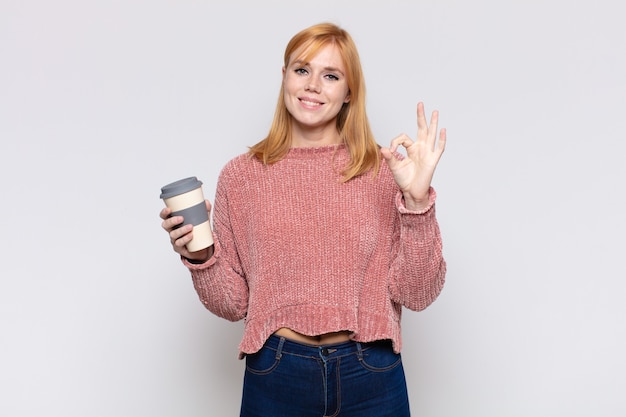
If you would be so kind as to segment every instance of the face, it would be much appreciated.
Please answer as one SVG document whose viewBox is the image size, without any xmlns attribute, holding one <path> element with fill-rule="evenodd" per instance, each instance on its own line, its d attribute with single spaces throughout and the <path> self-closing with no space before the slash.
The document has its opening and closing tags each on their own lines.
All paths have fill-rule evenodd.
<svg viewBox="0 0 626 417">
<path fill-rule="evenodd" d="M 308 62 L 303 62 L 297 59 L 297 55 L 290 57 L 289 67 L 283 68 L 284 99 L 286 107 L 293 119 L 292 128 L 295 141 L 312 133 L 322 142 L 338 142 L 338 133 L 336 129 L 336 118 L 343 105 L 349 102 L 349 91 L 346 78 L 346 72 L 339 50 L 333 45 L 326 45 Z"/>
</svg>

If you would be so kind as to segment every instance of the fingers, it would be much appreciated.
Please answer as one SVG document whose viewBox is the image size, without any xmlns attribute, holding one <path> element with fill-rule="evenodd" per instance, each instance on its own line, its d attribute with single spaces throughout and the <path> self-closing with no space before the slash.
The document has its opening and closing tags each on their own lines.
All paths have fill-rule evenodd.
<svg viewBox="0 0 626 417">
<path fill-rule="evenodd" d="M 174 216 L 170 217 L 171 215 L 171 209 L 165 208 L 160 212 L 160 216 L 163 220 L 161 225 L 163 229 L 167 231 L 168 233 L 178 225 L 184 222 L 184 218 L 181 216 Z"/>
<path fill-rule="evenodd" d="M 170 217 L 172 212 L 170 208 L 166 207 L 166 208 L 162 209 L 159 215 L 163 221 L 161 225 L 163 229 L 169 233 L 179 225 L 184 222 L 184 218 L 181 216 L 174 216 Z"/>
<path fill-rule="evenodd" d="M 442 150 L 442 145 L 445 145 L 445 128 L 440 133 L 439 143 L 437 141 L 439 110 L 434 110 L 431 115 L 430 124 L 426 119 L 424 106 L 423 102 L 419 102 L 417 106 L 417 122 L 418 128 L 417 141 L 424 141 L 431 150 L 440 149 Z"/>
<path fill-rule="evenodd" d="M 169 235 L 171 244 L 175 252 L 189 258 L 191 255 L 186 246 L 193 238 L 193 224 L 182 225 L 185 219 L 181 216 L 171 216 L 172 210 L 166 206 L 160 211 L 159 215 L 163 220 L 161 226 Z M 210 213 L 212 206 L 208 200 L 205 200 L 207 212 Z"/>
<path fill-rule="evenodd" d="M 165 207 L 160 211 L 159 215 L 163 220 L 162 224 L 162 228 L 169 232 L 175 227 L 184 221 L 183 216 L 176 216 L 170 217 L 172 212 L 171 208 Z M 205 203 L 207 211 L 210 214 L 212 207 L 209 201 L 205 199 Z"/>
<path fill-rule="evenodd" d="M 419 102 L 417 106 L 417 117 L 418 133 L 423 130 L 428 128 L 428 123 L 425 116 L 425 111 L 423 102 Z"/>
<path fill-rule="evenodd" d="M 193 225 L 188 224 L 181 227 L 170 232 L 170 240 L 173 247 L 175 251 L 182 254 L 184 253 L 188 253 L 186 246 L 193 238 Z"/>
<path fill-rule="evenodd" d="M 423 129 L 427 130 L 432 129 L 436 130 L 438 122 L 438 117 L 439 113 L 438 110 L 434 110 L 431 114 L 431 120 L 429 124 L 426 118 L 425 112 L 425 108 L 423 102 L 419 102 L 417 106 L 417 116 L 418 130 Z"/>
<path fill-rule="evenodd" d="M 162 223 L 162 228 L 169 234 L 171 243 L 173 246 L 182 247 L 191 240 L 190 236 L 187 240 L 187 236 L 193 229 L 193 225 L 191 224 L 182 225 L 185 219 L 181 216 L 174 216 L 165 219 Z M 184 241 L 179 241 L 182 239 Z"/>
<path fill-rule="evenodd" d="M 446 140 L 446 129 L 444 128 L 442 128 L 440 132 L 439 139 L 437 146 L 437 147 L 441 154 L 445 150 Z"/>
<path fill-rule="evenodd" d="M 431 115 L 430 123 L 427 121 L 425 113 L 424 104 L 421 102 L 419 102 L 417 108 L 418 140 L 434 139 L 433 138 L 436 134 L 438 127 L 438 118 L 439 114 L 438 110 L 434 110 Z"/>
<path fill-rule="evenodd" d="M 408 135 L 405 134 L 401 134 L 397 136 L 391 141 L 389 149 L 391 153 L 396 152 L 399 146 L 402 146 L 406 148 L 410 147 L 413 143 L 413 142 Z"/>
<path fill-rule="evenodd" d="M 159 216 L 162 219 L 161 226 L 169 235 L 172 247 L 177 254 L 188 257 L 189 253 L 186 246 L 193 238 L 193 225 L 191 224 L 182 225 L 185 219 L 181 216 L 172 216 L 172 211 L 169 207 L 165 207 L 159 212 Z M 211 212 L 211 203 L 207 200 L 205 200 L 207 212 Z"/>
<path fill-rule="evenodd" d="M 159 215 L 163 220 L 167 219 L 167 218 L 171 213 L 171 209 L 167 207 L 163 208 L 159 214 Z"/>
</svg>

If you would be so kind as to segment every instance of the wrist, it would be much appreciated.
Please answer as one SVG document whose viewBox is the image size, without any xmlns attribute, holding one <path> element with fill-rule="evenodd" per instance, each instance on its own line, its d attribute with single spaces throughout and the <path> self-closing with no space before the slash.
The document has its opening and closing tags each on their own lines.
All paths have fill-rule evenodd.
<svg viewBox="0 0 626 417">
<path fill-rule="evenodd" d="M 430 196 L 428 193 L 420 198 L 416 198 L 405 193 L 403 197 L 405 208 L 410 211 L 422 211 L 428 207 L 430 203 Z"/>
</svg>

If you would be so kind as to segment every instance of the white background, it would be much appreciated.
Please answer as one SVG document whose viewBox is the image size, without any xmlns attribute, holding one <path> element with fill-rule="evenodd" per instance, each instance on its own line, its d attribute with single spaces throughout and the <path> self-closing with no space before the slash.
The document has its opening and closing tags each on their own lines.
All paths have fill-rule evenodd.
<svg viewBox="0 0 626 417">
<path fill-rule="evenodd" d="M 1 0 L 0 5 L 0 244 L 0 416 L 178 417 L 238 415 L 243 363 L 236 358 L 242 326 L 213 317 L 198 301 L 189 277 L 160 227 L 160 186 L 191 174 L 203 179 L 206 196 L 212 200 L 217 174 L 226 162 L 266 135 L 278 95 L 283 50 L 291 36 L 308 25 L 330 20 L 348 29 L 359 47 L 368 87 L 368 111 L 377 140 L 383 145 L 402 131 L 415 136 L 415 103 L 423 99 L 428 111 L 438 108 L 449 135 L 448 148 L 435 176 L 439 217 L 449 269 L 445 291 L 427 311 L 404 313 L 404 358 L 414 415 L 422 417 L 483 417 L 626 416 L 626 268 L 623 261 L 626 100 L 626 36 L 619 1 L 534 0 L 322 1 L 167 1 Z"/>
</svg>

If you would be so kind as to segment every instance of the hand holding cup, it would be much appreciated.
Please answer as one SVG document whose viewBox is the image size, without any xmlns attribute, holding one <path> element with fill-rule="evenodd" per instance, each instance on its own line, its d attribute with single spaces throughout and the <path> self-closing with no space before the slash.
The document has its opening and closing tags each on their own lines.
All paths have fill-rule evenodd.
<svg viewBox="0 0 626 417">
<path fill-rule="evenodd" d="M 167 206 L 160 212 L 160 216 L 163 220 L 162 228 L 168 232 L 174 251 L 186 258 L 193 260 L 207 260 L 212 250 L 213 238 L 209 220 L 209 213 L 211 209 L 210 203 L 204 199 L 202 191 L 202 182 L 195 177 L 191 177 L 163 186 L 161 196 Z"/>
</svg>

